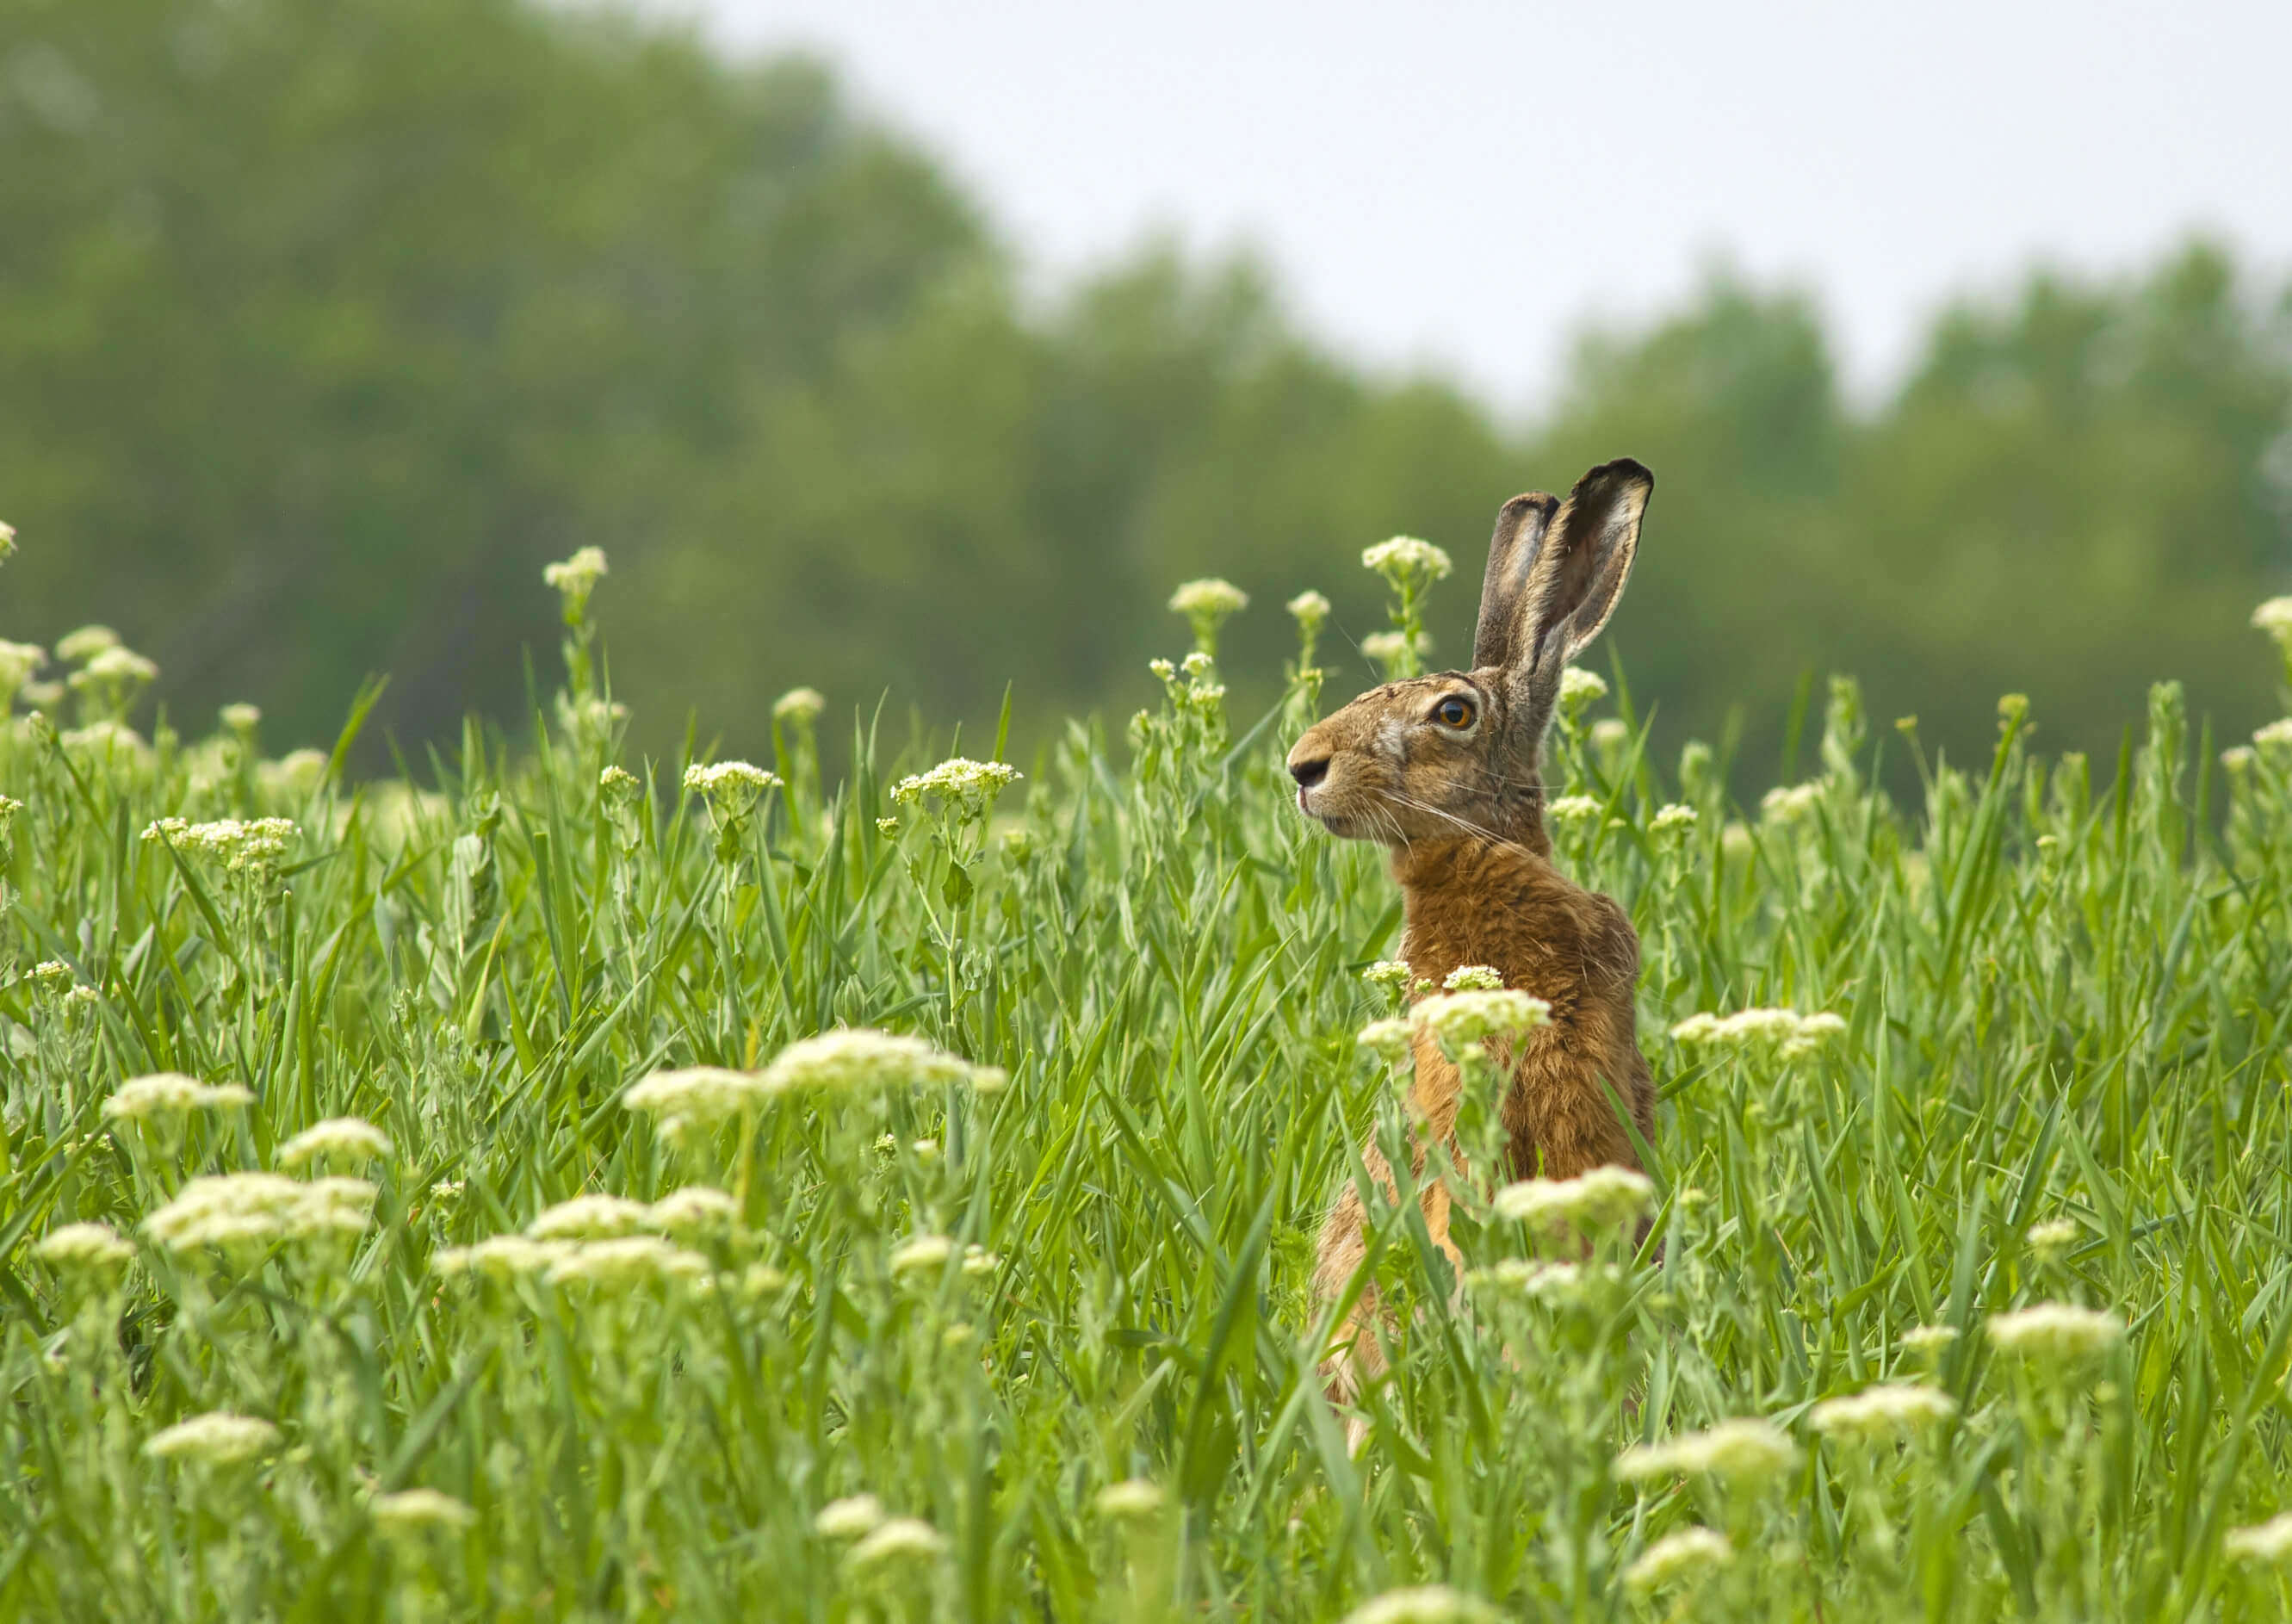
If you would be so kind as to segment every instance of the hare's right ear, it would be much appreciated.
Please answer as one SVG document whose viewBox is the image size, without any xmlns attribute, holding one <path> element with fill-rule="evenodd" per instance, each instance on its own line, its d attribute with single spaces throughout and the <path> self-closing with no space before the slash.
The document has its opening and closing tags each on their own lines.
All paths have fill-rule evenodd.
<svg viewBox="0 0 2292 1624">
<path fill-rule="evenodd" d="M 1520 525 L 1521 538 L 1533 527 L 1537 541 L 1531 556 L 1516 538 L 1506 576 L 1521 582 L 1510 601 L 1512 634 L 1502 643 L 1503 658 L 1486 662 L 1503 667 L 1513 709 L 1513 726 L 1522 731 L 1529 749 L 1539 741 L 1557 696 L 1562 670 L 1603 627 L 1623 593 L 1635 554 L 1641 520 L 1654 483 L 1652 473 L 1634 460 L 1624 457 L 1590 470 L 1542 526 Z M 1494 648 L 1488 603 L 1484 600 L 1481 637 Z M 1495 585 L 1497 564 L 1492 555 L 1490 584 Z"/>
</svg>

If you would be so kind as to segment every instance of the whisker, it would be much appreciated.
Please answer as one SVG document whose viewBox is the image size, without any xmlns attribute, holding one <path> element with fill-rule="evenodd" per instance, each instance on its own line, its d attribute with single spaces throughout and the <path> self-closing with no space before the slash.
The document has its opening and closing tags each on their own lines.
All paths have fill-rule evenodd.
<svg viewBox="0 0 2292 1624">
<path fill-rule="evenodd" d="M 1501 843 L 1501 838 L 1494 831 L 1439 808 L 1407 796 L 1397 796 L 1402 803 L 1427 814 L 1441 818 L 1460 828 L 1494 842 Z"/>
</svg>

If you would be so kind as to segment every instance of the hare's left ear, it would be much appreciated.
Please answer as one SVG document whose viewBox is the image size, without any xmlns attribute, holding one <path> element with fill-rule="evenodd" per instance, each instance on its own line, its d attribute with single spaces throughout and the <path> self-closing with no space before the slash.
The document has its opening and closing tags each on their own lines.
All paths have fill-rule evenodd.
<svg viewBox="0 0 2292 1624">
<path fill-rule="evenodd" d="M 1601 632 L 1621 596 L 1634 559 L 1641 521 L 1654 484 L 1652 473 L 1634 459 L 1621 458 L 1594 468 L 1580 480 L 1545 528 L 1513 603 L 1512 631 L 1500 661 L 1515 709 L 1515 726 L 1523 726 L 1529 741 L 1539 740 L 1556 699 L 1562 669 Z"/>
<path fill-rule="evenodd" d="M 1491 541 L 1475 635 L 1473 663 L 1474 668 L 1505 668 L 1512 665 L 1522 595 L 1549 529 L 1550 523 L 1560 505 L 1556 499 L 1538 491 L 1512 497 L 1499 512 Z"/>
</svg>

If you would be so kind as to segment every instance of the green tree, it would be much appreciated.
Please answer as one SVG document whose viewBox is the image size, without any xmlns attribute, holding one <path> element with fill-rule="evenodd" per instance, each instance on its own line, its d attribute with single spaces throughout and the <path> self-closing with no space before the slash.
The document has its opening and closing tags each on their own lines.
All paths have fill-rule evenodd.
<svg viewBox="0 0 2292 1624">
<path fill-rule="evenodd" d="M 1432 608 L 1441 661 L 1466 658 L 1481 548 L 1502 499 L 1628 452 L 1659 474 L 1643 559 L 1610 640 L 1667 747 L 1744 716 L 1743 749 L 1763 776 L 1804 674 L 1857 671 L 1879 717 L 1917 709 L 1927 742 L 1986 751 L 1999 691 L 2030 692 L 2046 745 L 2106 751 L 2147 682 L 2170 674 L 2232 733 L 2272 714 L 2271 664 L 2240 628 L 2251 602 L 2292 582 L 2292 295 L 2271 305 L 2220 248 L 2191 246 L 2134 280 L 2034 274 L 2015 296 L 1949 310 L 1901 390 L 1868 413 L 1842 400 L 1817 304 L 1720 270 L 1685 308 L 1644 327 L 1586 335 L 1549 412 L 1521 429 L 1436 377 L 1371 375 L 1301 333 L 1263 266 L 1153 241 L 1044 303 L 1021 297 L 1005 244 L 932 159 L 854 112 L 818 63 L 736 61 L 658 21 L 498 0 L 0 0 L 0 505 L 26 545 L 0 582 L 0 634 L 41 642 L 102 618 L 161 662 L 160 698 L 192 727 L 229 699 L 262 702 L 273 747 L 323 739 L 365 673 L 393 675 L 382 721 L 408 743 L 446 735 L 472 707 L 514 723 L 526 704 L 521 651 L 555 642 L 541 564 L 589 543 L 606 547 L 612 677 L 650 747 L 674 748 L 689 714 L 738 748 L 760 748 L 770 698 L 797 683 L 823 688 L 840 714 L 885 696 L 934 725 L 985 723 L 1014 683 L 1022 743 L 1078 709 L 1125 715 L 1150 694 L 1142 663 L 1184 643 L 1163 602 L 1180 579 L 1225 575 L 1256 596 L 1223 645 L 1238 710 L 1254 706 L 1292 641 L 1280 602 L 1307 586 L 1334 599 L 1333 688 L 1372 680 L 1347 643 L 1382 622 L 1360 548 L 1398 531 L 1440 542 L 1459 567 Z"/>
</svg>

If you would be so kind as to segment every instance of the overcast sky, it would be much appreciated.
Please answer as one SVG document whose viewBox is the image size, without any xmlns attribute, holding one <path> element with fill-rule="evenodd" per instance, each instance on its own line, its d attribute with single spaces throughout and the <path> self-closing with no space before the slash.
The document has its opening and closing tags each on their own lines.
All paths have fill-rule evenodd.
<svg viewBox="0 0 2292 1624">
<path fill-rule="evenodd" d="M 929 143 L 967 181 L 1048 285 L 1170 225 L 1199 247 L 1249 240 L 1269 255 L 1306 326 L 1359 358 L 1453 368 L 1513 408 L 1542 398 L 1572 326 L 1587 316 L 1636 317 L 1676 302 L 1718 253 L 1762 279 L 1789 278 L 1816 290 L 1828 311 L 1851 381 L 1866 392 L 1895 375 L 1937 303 L 1952 291 L 2004 287 L 2035 257 L 2098 271 L 2138 266 L 2192 227 L 2219 233 L 2280 279 L 2292 260 L 2292 0 L 1923 1 L 1918 4 L 1363 3 L 1266 5 L 1185 0 L 1117 6 L 1068 0 L 658 0 L 745 50 L 803 45 L 836 62 L 866 104 Z"/>
</svg>

